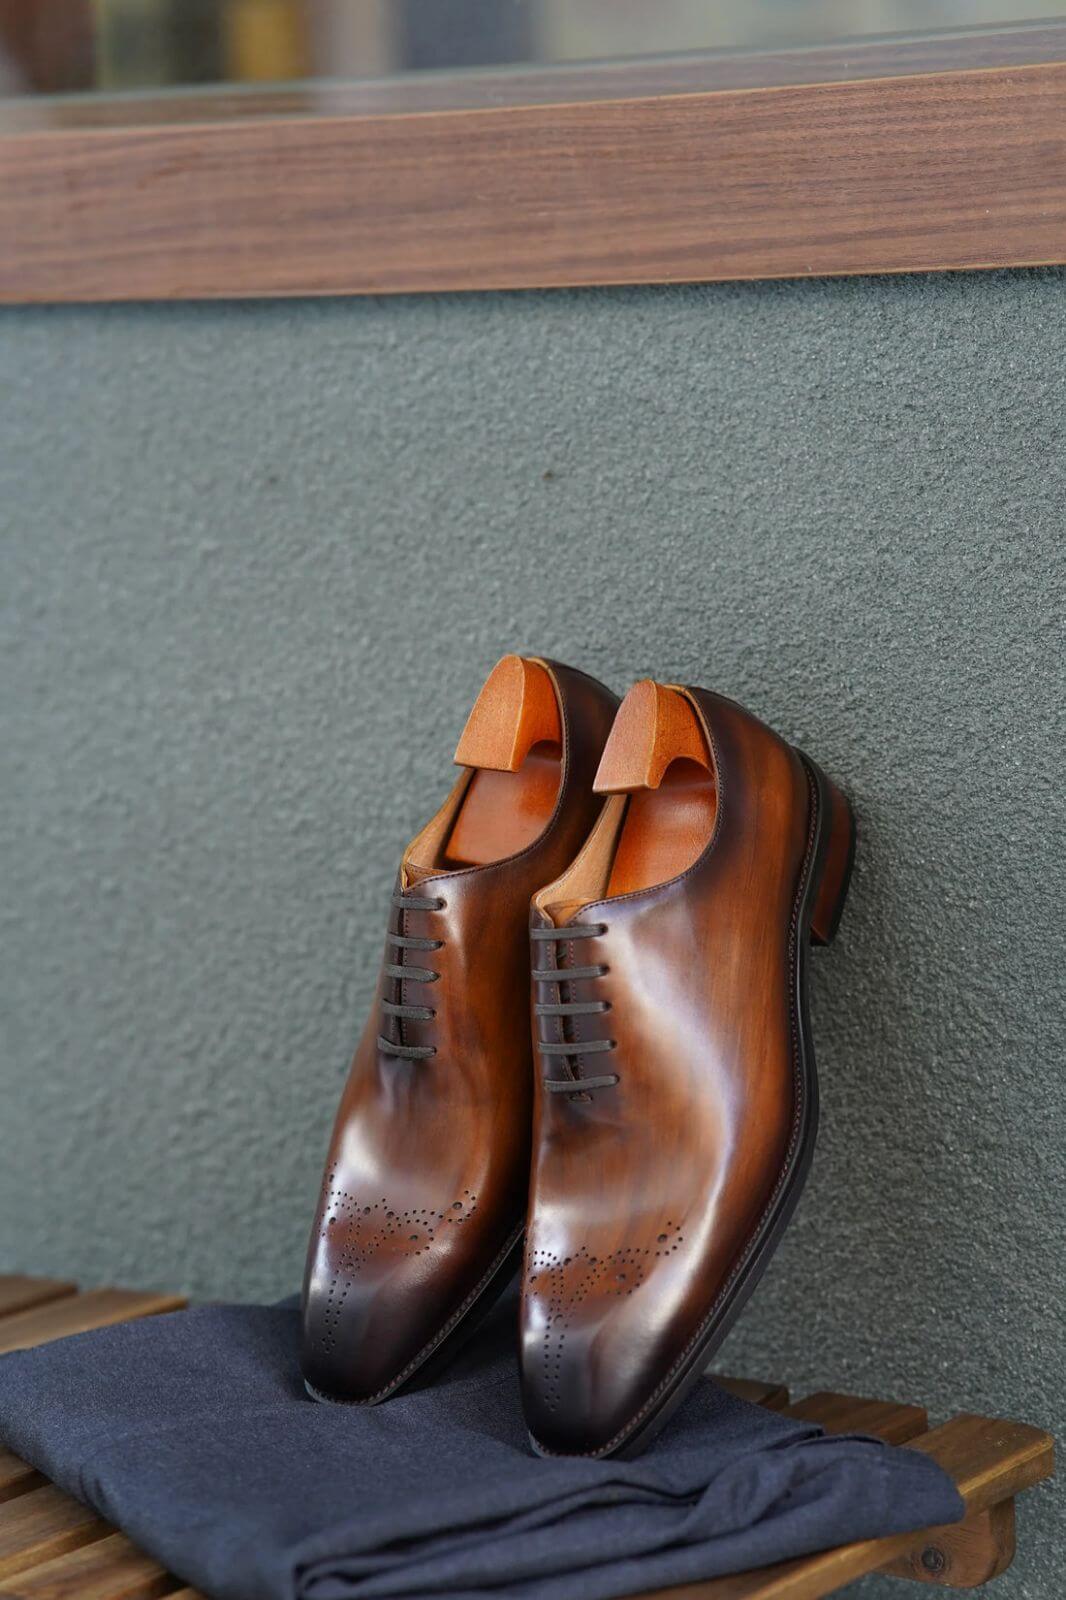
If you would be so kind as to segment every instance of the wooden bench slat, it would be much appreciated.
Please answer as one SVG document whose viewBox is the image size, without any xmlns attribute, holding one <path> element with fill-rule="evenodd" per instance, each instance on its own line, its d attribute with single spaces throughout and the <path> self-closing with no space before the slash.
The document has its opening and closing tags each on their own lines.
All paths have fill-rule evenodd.
<svg viewBox="0 0 1066 1600">
<path fill-rule="evenodd" d="M 0 1319 L 76 1293 L 76 1284 L 67 1281 L 18 1275 L 0 1275 Z"/>
<path fill-rule="evenodd" d="M 873 1435 L 893 1444 L 905 1443 L 924 1433 L 929 1425 L 925 1408 L 907 1404 L 874 1400 L 822 1391 L 787 1406 L 787 1415 L 817 1423 L 832 1433 L 863 1433 Z"/>
<path fill-rule="evenodd" d="M 0 1323 L 0 1354 L 46 1343 L 69 1335 L 150 1315 L 181 1309 L 187 1302 L 180 1296 L 104 1288 L 62 1298 L 35 1309 L 5 1318 Z"/>
<path fill-rule="evenodd" d="M 964 1414 L 910 1441 L 909 1447 L 928 1453 L 953 1476 L 970 1513 L 978 1513 L 1048 1477 L 1053 1469 L 1053 1441 L 1045 1431 L 1026 1425 Z M 818 1600 L 860 1577 L 889 1565 L 928 1542 L 930 1529 L 854 1543 L 750 1572 L 643 1596 L 640 1600 Z"/>
<path fill-rule="evenodd" d="M 22 1495 L 0 1506 L 0 1579 L 4 1579 L 111 1533 L 112 1529 L 87 1508 L 52 1485 L 47 1485 Z"/>
<path fill-rule="evenodd" d="M 956 1482 L 970 1512 L 980 1511 L 1001 1500 L 1010 1498 L 1051 1476 L 1054 1470 L 1054 1441 L 1049 1433 L 1032 1425 L 963 1413 L 913 1441 L 913 1447 L 935 1458 Z"/>
<path fill-rule="evenodd" d="M 780 1411 L 788 1404 L 789 1392 L 785 1385 L 778 1383 L 738 1378 L 712 1373 L 713 1381 L 728 1392 L 752 1403 L 761 1405 L 765 1408 Z"/>
<path fill-rule="evenodd" d="M 0 1446 L 0 1504 L 43 1484 L 45 1480 L 42 1475 L 8 1450 Z"/>
<path fill-rule="evenodd" d="M 3 1586 L 3 1600 L 155 1600 L 173 1591 L 179 1583 L 163 1567 L 143 1553 L 122 1534 L 113 1533 L 68 1553 L 34 1566 L 5 1580 Z"/>
<path fill-rule="evenodd" d="M 986 1583 L 1007 1569 L 1014 1557 L 1016 1545 L 1015 1500 L 1011 1498 L 997 1503 L 985 1510 L 973 1512 L 961 1521 L 927 1530 L 907 1553 L 888 1562 L 880 1570 L 889 1575 L 929 1584 L 944 1585 L 954 1588 L 972 1588 Z"/>
</svg>

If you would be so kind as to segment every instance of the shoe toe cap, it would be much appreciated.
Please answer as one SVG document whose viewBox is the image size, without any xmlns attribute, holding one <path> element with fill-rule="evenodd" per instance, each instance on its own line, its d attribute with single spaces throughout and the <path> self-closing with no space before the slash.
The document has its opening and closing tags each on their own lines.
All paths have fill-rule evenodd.
<svg viewBox="0 0 1066 1600">
<path fill-rule="evenodd" d="M 425 1286 L 409 1268 L 367 1271 L 352 1275 L 325 1261 L 321 1270 L 311 1274 L 304 1302 L 302 1366 L 307 1385 L 325 1399 L 371 1404 L 402 1381 L 406 1369 L 431 1337 L 442 1316 L 427 1297 Z"/>
<path fill-rule="evenodd" d="M 323 1227 L 313 1244 L 304 1292 L 302 1366 L 307 1384 L 323 1398 L 369 1404 L 384 1398 L 408 1378 L 445 1333 L 462 1300 L 464 1281 L 471 1268 L 467 1256 L 434 1236 L 433 1225 L 403 1217 L 376 1229 L 358 1231 L 353 1223 Z"/>
<path fill-rule="evenodd" d="M 533 1446 L 548 1454 L 607 1456 L 622 1448 L 652 1399 L 659 1367 L 639 1317 L 625 1302 L 614 1302 L 605 1307 L 549 1309 L 545 1306 L 528 1308 L 523 1319 L 523 1401 Z"/>
</svg>

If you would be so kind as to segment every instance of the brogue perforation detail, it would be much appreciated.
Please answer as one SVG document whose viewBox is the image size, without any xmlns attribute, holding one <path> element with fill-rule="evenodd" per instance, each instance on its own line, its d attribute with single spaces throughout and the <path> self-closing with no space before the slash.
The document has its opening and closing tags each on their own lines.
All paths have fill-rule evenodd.
<svg viewBox="0 0 1066 1600">
<path fill-rule="evenodd" d="M 653 1245 L 620 1247 L 606 1256 L 596 1256 L 584 1243 L 564 1258 L 555 1252 L 534 1248 L 530 1254 L 526 1275 L 527 1290 L 535 1290 L 544 1298 L 546 1313 L 540 1353 L 544 1402 L 548 1411 L 556 1411 L 562 1402 L 561 1383 L 562 1361 L 567 1336 L 577 1309 L 590 1297 L 625 1299 L 634 1294 L 647 1279 L 647 1264 L 653 1260 L 676 1253 L 685 1238 L 671 1220 L 666 1222 L 664 1231 L 659 1232 Z"/>
<path fill-rule="evenodd" d="M 384 1196 L 372 1201 L 339 1188 L 332 1171 L 329 1175 L 328 1199 L 318 1237 L 338 1246 L 322 1318 L 320 1340 L 323 1351 L 330 1353 L 336 1348 L 346 1300 L 358 1274 L 383 1252 L 395 1259 L 405 1259 L 428 1253 L 443 1228 L 463 1225 L 477 1213 L 477 1196 L 468 1189 L 442 1210 L 423 1208 L 395 1209 Z"/>
</svg>

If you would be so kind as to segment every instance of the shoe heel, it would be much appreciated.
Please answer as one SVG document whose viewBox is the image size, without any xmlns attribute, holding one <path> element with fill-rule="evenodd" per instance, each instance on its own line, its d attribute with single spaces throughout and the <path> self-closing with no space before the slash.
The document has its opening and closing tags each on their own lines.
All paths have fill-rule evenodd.
<svg viewBox="0 0 1066 1600">
<path fill-rule="evenodd" d="M 856 838 L 855 820 L 849 802 L 831 781 L 819 773 L 820 802 L 829 806 L 829 835 L 810 930 L 811 943 L 823 946 L 832 943 L 838 929 L 849 887 L 854 857 Z"/>
</svg>

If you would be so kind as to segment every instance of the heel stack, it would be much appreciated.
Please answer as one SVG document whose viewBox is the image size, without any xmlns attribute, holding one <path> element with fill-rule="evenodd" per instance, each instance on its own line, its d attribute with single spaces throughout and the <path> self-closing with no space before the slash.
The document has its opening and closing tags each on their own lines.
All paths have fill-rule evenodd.
<svg viewBox="0 0 1066 1600">
<path fill-rule="evenodd" d="M 829 945 L 835 937 L 841 918 L 849 887 L 855 850 L 856 832 L 854 817 L 849 802 L 831 781 L 820 774 L 821 801 L 829 807 L 829 834 L 815 906 L 811 919 L 811 943 L 818 945 Z"/>
</svg>

